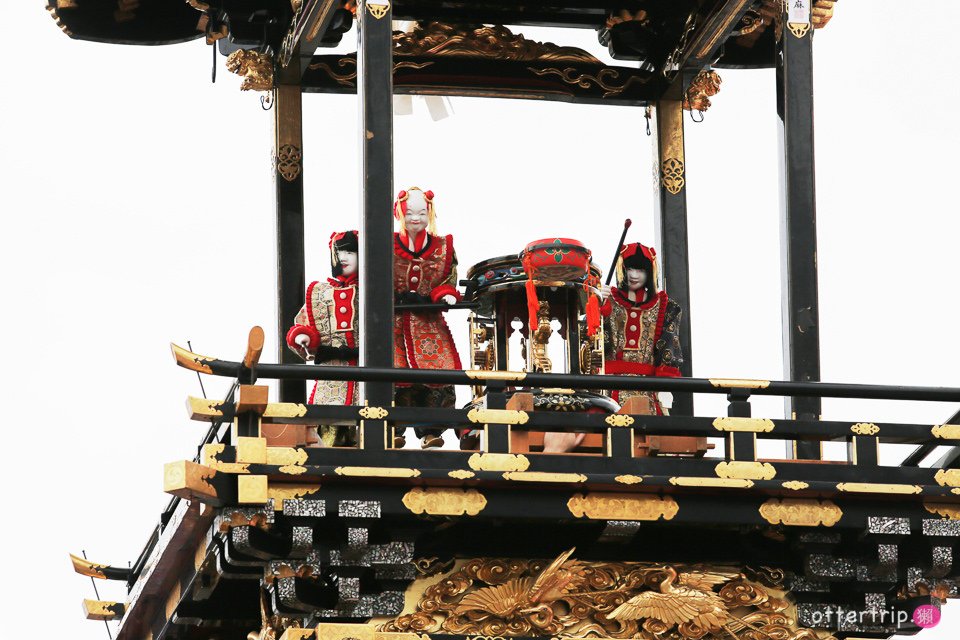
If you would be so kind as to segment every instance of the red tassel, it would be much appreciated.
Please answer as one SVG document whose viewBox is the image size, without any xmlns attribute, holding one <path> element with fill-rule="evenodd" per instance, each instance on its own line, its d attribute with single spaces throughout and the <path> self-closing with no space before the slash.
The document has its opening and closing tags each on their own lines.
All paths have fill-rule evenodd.
<svg viewBox="0 0 960 640">
<path fill-rule="evenodd" d="M 536 287 L 532 279 L 528 279 L 526 282 L 526 288 L 528 312 L 529 318 L 528 323 L 528 327 L 531 333 L 536 330 L 537 324 L 538 323 L 537 316 L 539 308 L 539 300 L 538 302 Z"/>
<path fill-rule="evenodd" d="M 598 299 L 596 295 L 589 292 L 586 308 L 587 335 L 592 338 L 597 332 L 600 326 L 600 308 Z"/>
</svg>

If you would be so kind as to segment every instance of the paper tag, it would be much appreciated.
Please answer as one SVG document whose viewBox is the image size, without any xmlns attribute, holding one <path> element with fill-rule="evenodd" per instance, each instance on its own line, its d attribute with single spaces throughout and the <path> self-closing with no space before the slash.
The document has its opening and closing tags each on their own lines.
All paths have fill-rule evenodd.
<svg viewBox="0 0 960 640">
<path fill-rule="evenodd" d="M 811 0 L 787 0 L 788 6 L 788 23 L 810 24 Z"/>
</svg>

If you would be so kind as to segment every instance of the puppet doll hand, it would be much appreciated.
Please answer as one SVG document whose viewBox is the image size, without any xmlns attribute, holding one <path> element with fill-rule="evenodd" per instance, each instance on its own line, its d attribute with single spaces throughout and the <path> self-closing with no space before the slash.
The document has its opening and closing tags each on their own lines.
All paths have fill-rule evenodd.
<svg viewBox="0 0 960 640">
<path fill-rule="evenodd" d="M 586 433 L 576 433 L 566 432 L 562 433 L 550 432 L 544 433 L 543 453 L 566 453 L 572 451 L 582 443 L 585 437 Z"/>
<path fill-rule="evenodd" d="M 601 299 L 605 300 L 610 297 L 611 293 L 610 286 L 604 283 L 601 287 Z"/>
<path fill-rule="evenodd" d="M 300 334 L 295 337 L 295 343 L 300 347 L 306 351 L 310 344 L 311 340 L 309 335 L 305 334 Z"/>
<path fill-rule="evenodd" d="M 458 302 L 457 301 L 456 297 L 450 294 L 442 296 L 441 300 L 447 304 L 450 305 L 454 305 Z"/>
</svg>

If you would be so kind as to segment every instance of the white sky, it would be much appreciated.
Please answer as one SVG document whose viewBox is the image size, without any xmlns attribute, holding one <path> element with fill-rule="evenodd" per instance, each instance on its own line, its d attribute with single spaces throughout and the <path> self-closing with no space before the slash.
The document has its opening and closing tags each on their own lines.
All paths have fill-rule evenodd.
<svg viewBox="0 0 960 640">
<path fill-rule="evenodd" d="M 205 425 L 187 420 L 182 402 L 199 391 L 196 376 L 174 366 L 167 344 L 191 340 L 196 351 L 229 359 L 240 357 L 249 326 L 260 323 L 274 337 L 272 118 L 220 63 L 218 84 L 210 85 L 210 50 L 200 42 L 161 48 L 119 47 L 72 41 L 59 32 L 38 1 L 10 3 L 1 27 L 8 49 L 1 135 L 2 268 L 7 456 L 1 487 L 8 514 L 3 548 L 16 554 L 2 617 L 56 628 L 77 639 L 105 637 L 103 624 L 83 621 L 79 601 L 93 596 L 89 580 L 73 574 L 66 554 L 84 549 L 96 561 L 122 565 L 135 559 L 168 496 L 161 491 L 162 463 L 192 457 Z M 960 5 L 949 0 L 912 2 L 909 21 L 902 1 L 839 2 L 835 19 L 816 39 L 815 82 L 822 378 L 827 381 L 960 386 L 955 249 L 960 223 L 954 198 L 960 130 L 954 109 L 960 102 L 955 34 Z M 462 268 L 492 256 L 519 251 L 528 240 L 557 235 L 582 239 L 606 269 L 624 217 L 635 220 L 629 240 L 653 242 L 651 156 L 641 109 L 454 98 L 455 116 L 434 124 L 418 99 L 415 114 L 395 120 L 396 190 L 415 184 L 435 191 L 441 231 L 454 234 Z M 776 114 L 773 71 L 721 71 L 724 86 L 702 124 L 688 126 L 686 154 L 691 256 L 694 375 L 782 379 Z M 326 240 L 331 230 L 357 227 L 359 172 L 355 96 L 305 96 L 304 113 L 308 278 L 327 277 Z M 957 408 L 943 403 L 826 401 L 824 418 L 941 423 Z M 600 51 L 592 33 L 522 30 L 529 36 Z M 952 605 L 926 640 L 953 638 L 960 627 Z M 755 399 L 754 416 L 781 416 L 780 399 Z M 721 397 L 697 398 L 698 415 L 721 415 Z M 119 584 L 98 582 L 102 599 L 125 599 Z M 462 316 L 451 315 L 450 323 L 461 344 L 466 335 Z M 207 394 L 222 397 L 228 382 L 209 379 Z M 889 462 L 904 452 L 884 451 Z"/>
</svg>

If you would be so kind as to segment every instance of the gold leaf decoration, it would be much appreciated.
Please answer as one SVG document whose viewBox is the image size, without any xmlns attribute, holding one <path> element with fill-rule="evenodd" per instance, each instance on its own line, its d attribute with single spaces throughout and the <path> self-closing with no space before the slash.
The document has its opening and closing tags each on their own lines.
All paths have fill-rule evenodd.
<svg viewBox="0 0 960 640">
<path fill-rule="evenodd" d="M 960 487 L 960 469 L 955 469 L 947 470 L 941 469 L 936 472 L 934 477 L 937 483 L 941 486 Z"/>
<path fill-rule="evenodd" d="M 922 493 L 922 487 L 916 485 L 894 484 L 868 483 L 838 483 L 837 490 L 844 492 L 867 493 L 902 494 L 918 494 Z"/>
<path fill-rule="evenodd" d="M 952 520 L 960 520 L 960 504 L 954 503 L 940 503 L 924 502 L 924 507 L 928 512 L 942 516 L 947 519 Z"/>
<path fill-rule="evenodd" d="M 713 422 L 713 427 L 719 431 L 728 432 L 746 432 L 763 433 L 773 431 L 775 426 L 772 420 L 768 419 L 749 418 L 741 417 L 718 417 Z"/>
<path fill-rule="evenodd" d="M 335 468 L 335 473 L 339 475 L 361 477 L 374 477 L 403 478 L 418 477 L 420 473 L 419 469 L 405 468 L 381 467 L 367 467 L 346 466 Z"/>
<path fill-rule="evenodd" d="M 281 466 L 278 470 L 282 473 L 290 475 L 301 475 L 307 471 L 306 467 L 294 464 L 292 465 Z"/>
<path fill-rule="evenodd" d="M 634 423 L 634 419 L 632 416 L 623 414 L 612 414 L 605 417 L 605 422 L 612 427 L 629 427 Z"/>
<path fill-rule="evenodd" d="M 851 431 L 856 434 L 863 436 L 871 436 L 877 434 L 880 430 L 878 426 L 872 423 L 858 423 L 851 426 Z"/>
<path fill-rule="evenodd" d="M 830 527 L 836 524 L 843 515 L 841 509 L 834 503 L 828 500 L 822 501 L 811 499 L 785 498 L 768 500 L 759 507 L 760 515 L 771 524 L 782 524 L 790 526 L 822 526 Z"/>
<path fill-rule="evenodd" d="M 647 494 L 599 493 L 589 493 L 587 494 L 574 494 L 567 503 L 569 511 L 575 516 L 592 519 L 637 521 L 670 520 L 677 514 L 679 507 L 673 497 Z"/>
<path fill-rule="evenodd" d="M 493 471 L 497 472 L 516 471 L 526 471 L 529 467 L 529 461 L 525 456 L 517 454 L 479 453 L 475 453 L 469 458 L 468 463 L 471 469 L 479 471 Z"/>
<path fill-rule="evenodd" d="M 462 469 L 459 469 L 448 472 L 448 476 L 453 478 L 460 479 L 465 479 L 474 478 L 475 474 L 474 472 Z"/>
<path fill-rule="evenodd" d="M 475 489 L 445 488 L 425 488 L 417 487 L 405 493 L 402 502 L 414 514 L 444 515 L 451 516 L 467 515 L 474 516 L 484 509 L 487 503 L 486 499 L 480 492 Z"/>
<path fill-rule="evenodd" d="M 619 475 L 614 479 L 619 483 L 631 485 L 634 484 L 638 484 L 643 481 L 642 477 L 634 475 Z"/>
<path fill-rule="evenodd" d="M 783 483 L 782 486 L 787 489 L 794 490 L 800 490 L 809 488 L 809 484 L 805 482 L 793 480 L 794 481 L 788 481 Z"/>
<path fill-rule="evenodd" d="M 736 488 L 750 488 L 754 486 L 753 480 L 747 479 L 711 478 L 708 477 L 671 477 L 669 482 L 676 486 L 699 487 Z"/>
<path fill-rule="evenodd" d="M 517 471 L 519 472 L 504 472 L 503 477 L 508 480 L 534 482 L 564 482 L 568 483 L 572 482 L 577 483 L 585 482 L 588 478 L 586 475 L 577 473 L 542 472 Z"/>
<path fill-rule="evenodd" d="M 935 438 L 942 439 L 960 440 L 960 425 L 945 424 L 932 427 L 931 433 Z"/>
<path fill-rule="evenodd" d="M 377 420 L 385 419 L 388 415 L 388 411 L 382 407 L 372 406 L 368 406 L 360 409 L 359 413 L 364 419 Z"/>
<path fill-rule="evenodd" d="M 266 456 L 267 464 L 277 466 L 304 465 L 307 461 L 308 455 L 305 449 L 297 447 L 266 447 Z"/>
<path fill-rule="evenodd" d="M 721 462 L 716 466 L 715 471 L 718 477 L 723 478 L 738 479 L 761 480 L 772 480 L 776 475 L 776 470 L 771 464 L 751 461 L 731 461 L 729 462 Z"/>
</svg>

